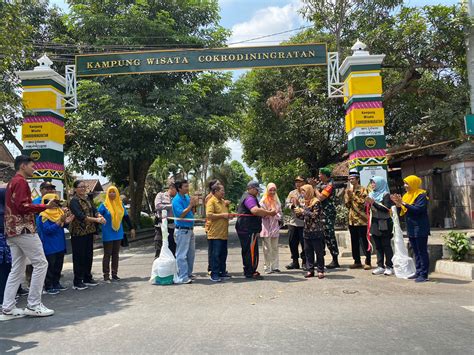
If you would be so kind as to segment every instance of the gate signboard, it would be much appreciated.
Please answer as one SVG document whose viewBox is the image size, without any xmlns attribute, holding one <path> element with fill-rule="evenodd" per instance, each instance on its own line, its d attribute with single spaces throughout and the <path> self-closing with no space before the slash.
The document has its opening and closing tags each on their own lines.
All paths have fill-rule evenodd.
<svg viewBox="0 0 474 355">
<path fill-rule="evenodd" d="M 275 46 L 251 47 L 241 47 L 210 49 L 191 49 L 147 51 L 76 55 L 76 73 L 78 77 L 118 75 L 123 74 L 136 74 L 170 72 L 181 72 L 215 70 L 229 70 L 251 68 L 260 68 L 327 65 L 327 49 L 326 44 L 310 44 Z"/>
</svg>

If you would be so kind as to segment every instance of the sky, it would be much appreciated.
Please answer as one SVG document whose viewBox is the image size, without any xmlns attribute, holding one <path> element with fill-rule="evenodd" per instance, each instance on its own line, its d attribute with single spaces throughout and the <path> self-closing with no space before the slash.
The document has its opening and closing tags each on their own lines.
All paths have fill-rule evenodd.
<svg viewBox="0 0 474 355">
<path fill-rule="evenodd" d="M 308 24 L 301 16 L 298 11 L 302 5 L 302 0 L 219 0 L 219 4 L 221 9 L 221 25 L 231 30 L 232 34 L 228 41 L 229 45 L 234 46 L 269 45 L 278 45 L 279 43 L 288 39 L 298 31 L 290 32 L 254 41 L 237 44 L 236 42 L 245 41 L 266 35 L 278 33 L 299 28 Z M 440 4 L 450 5 L 459 2 L 454 0 L 409 0 L 404 3 L 410 6 L 419 6 Z M 242 162 L 242 148 L 240 142 L 235 141 L 227 143 L 232 150 L 232 159 L 238 160 Z M 50 0 L 50 3 L 57 5 L 67 12 L 67 5 L 65 0 Z M 240 70 L 234 72 L 234 78 L 238 78 L 244 71 Z M 254 171 L 250 169 L 244 164 L 248 173 L 253 175 Z M 101 177 L 101 181 L 107 180 Z"/>
</svg>

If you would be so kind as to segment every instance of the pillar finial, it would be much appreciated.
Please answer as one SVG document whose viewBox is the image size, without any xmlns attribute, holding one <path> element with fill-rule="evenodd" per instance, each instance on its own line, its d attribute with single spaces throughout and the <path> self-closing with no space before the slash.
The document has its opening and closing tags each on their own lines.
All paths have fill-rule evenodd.
<svg viewBox="0 0 474 355">
<path fill-rule="evenodd" d="M 53 63 L 46 54 L 42 54 L 44 55 L 38 59 L 37 60 L 38 64 L 39 62 L 39 66 L 37 66 L 33 69 L 36 70 L 40 70 L 51 69 L 51 66 Z"/>
<path fill-rule="evenodd" d="M 366 51 L 367 45 L 362 42 L 361 42 L 358 38 L 356 42 L 351 48 L 352 51 L 354 56 L 364 55 L 368 55 L 370 54 L 369 51 Z"/>
</svg>

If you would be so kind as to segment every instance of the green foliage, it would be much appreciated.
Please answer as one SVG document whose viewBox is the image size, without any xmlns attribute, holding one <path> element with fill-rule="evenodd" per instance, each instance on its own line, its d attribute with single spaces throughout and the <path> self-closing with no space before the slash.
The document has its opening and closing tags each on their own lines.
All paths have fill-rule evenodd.
<svg viewBox="0 0 474 355">
<path fill-rule="evenodd" d="M 290 43 L 309 42 L 326 42 L 330 51 L 338 50 L 342 59 L 350 54 L 350 48 L 358 38 L 368 45 L 368 50 L 374 54 L 385 54 L 383 74 L 387 141 L 391 145 L 411 144 L 415 146 L 463 137 L 463 117 L 468 106 L 468 89 L 465 58 L 465 32 L 470 23 L 463 8 L 458 5 L 448 6 L 436 5 L 419 8 L 403 6 L 401 0 L 344 0 L 333 2 L 322 0 L 303 0 L 302 14 L 314 24 L 314 28 L 304 31 L 291 39 Z M 244 148 L 244 158 L 247 163 L 254 166 L 261 177 L 265 170 L 273 171 L 284 170 L 287 163 L 298 160 L 303 162 L 310 174 L 314 174 L 319 167 L 338 162 L 344 158 L 347 137 L 344 131 L 342 102 L 327 98 L 326 68 L 296 68 L 290 69 L 252 70 L 237 83 L 244 89 L 246 101 L 240 135 Z"/>
<path fill-rule="evenodd" d="M 215 142 L 225 141 L 229 135 L 233 109 L 233 93 L 228 88 L 231 82 L 230 74 L 207 73 L 203 74 L 188 73 L 151 74 L 96 78 L 92 81 L 81 81 L 78 91 L 79 108 L 76 113 L 69 115 L 66 129 L 73 134 L 68 136 L 66 149 L 72 166 L 79 171 L 104 172 L 118 185 L 130 185 L 132 218 L 138 219 L 148 169 L 157 156 L 168 158 L 176 153 L 177 145 L 183 145 L 185 154 L 192 156 L 195 151 L 202 152 Z M 228 33 L 218 25 L 219 18 L 217 1 L 140 1 L 116 0 L 112 1 L 70 0 L 71 11 L 65 18 L 70 38 L 80 48 L 82 42 L 93 48 L 110 48 L 114 45 L 134 46 L 138 45 L 171 48 L 187 46 L 196 47 L 209 47 L 222 45 Z"/>
<path fill-rule="evenodd" d="M 297 175 L 301 175 L 305 177 L 309 177 L 309 172 L 307 167 L 301 159 L 297 159 L 284 163 L 280 164 L 277 166 L 267 166 L 263 165 L 261 168 L 257 168 L 259 172 L 258 178 L 266 184 L 271 182 L 275 183 L 277 187 L 279 196 L 282 201 L 287 197 L 288 193 L 294 189 L 294 180 Z"/>
<path fill-rule="evenodd" d="M 319 68 L 307 68 L 284 69 L 253 70 L 240 80 L 239 85 L 247 87 L 247 106 L 240 134 L 240 138 L 244 146 L 244 159 L 250 165 L 254 165 L 258 171 L 266 166 L 277 169 L 282 168 L 289 162 L 298 160 L 304 162 L 310 174 L 315 174 L 318 168 L 331 162 L 339 160 L 345 150 L 344 115 L 343 107 L 338 101 L 327 98 L 326 77 L 325 69 Z M 312 39 L 318 42 L 318 37 Z"/>
<path fill-rule="evenodd" d="M 64 72 L 64 66 L 57 62 L 66 59 L 58 53 L 62 51 L 55 46 L 42 44 L 46 41 L 53 41 L 57 38 L 57 34 L 65 30 L 61 22 L 61 12 L 55 7 L 50 7 L 47 0 L 27 0 L 23 1 L 0 1 L 0 51 L 1 55 L 0 66 L 0 137 L 2 141 L 9 141 L 14 143 L 18 149 L 23 148 L 14 135 L 25 113 L 21 98 L 18 94 L 20 86 L 20 81 L 15 74 L 15 71 L 24 70 L 29 70 L 38 63 L 34 60 L 46 53 L 55 61 L 60 72 Z"/>
<path fill-rule="evenodd" d="M 234 208 L 240 199 L 242 195 L 246 190 L 247 183 L 251 180 L 251 177 L 246 173 L 245 169 L 241 163 L 235 160 L 229 163 L 225 163 L 219 166 L 215 166 L 211 168 L 211 174 L 208 180 L 217 179 L 224 185 L 225 189 L 225 198 L 229 200 L 234 204 Z"/>
<path fill-rule="evenodd" d="M 466 233 L 463 233 L 452 231 L 450 233 L 444 236 L 445 246 L 451 251 L 452 255 L 452 261 L 462 261 L 465 257 L 471 248 L 470 243 L 470 238 L 468 238 Z"/>
</svg>

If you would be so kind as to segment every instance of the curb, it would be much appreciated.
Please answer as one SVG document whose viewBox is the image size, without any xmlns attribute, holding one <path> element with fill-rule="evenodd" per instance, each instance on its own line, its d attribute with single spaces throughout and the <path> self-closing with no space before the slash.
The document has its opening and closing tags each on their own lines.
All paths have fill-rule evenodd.
<svg viewBox="0 0 474 355">
<path fill-rule="evenodd" d="M 438 260 L 436 263 L 435 272 L 441 273 L 459 277 L 460 278 L 471 281 L 474 280 L 474 264 L 466 262 L 457 262 L 449 260 Z"/>
</svg>

